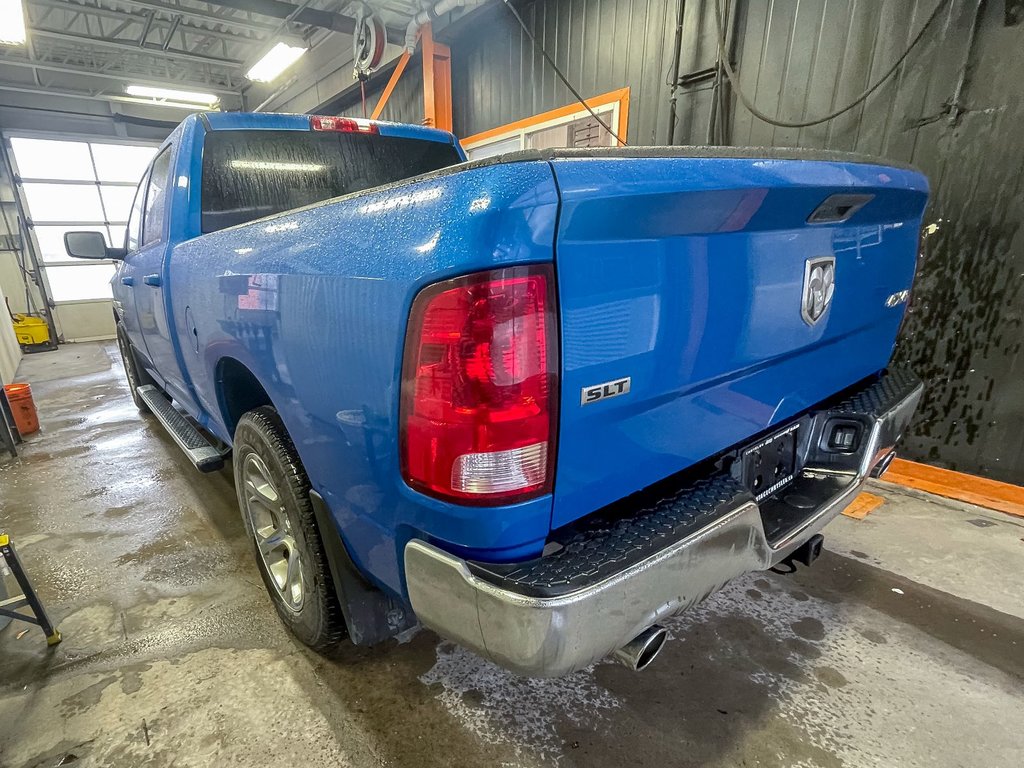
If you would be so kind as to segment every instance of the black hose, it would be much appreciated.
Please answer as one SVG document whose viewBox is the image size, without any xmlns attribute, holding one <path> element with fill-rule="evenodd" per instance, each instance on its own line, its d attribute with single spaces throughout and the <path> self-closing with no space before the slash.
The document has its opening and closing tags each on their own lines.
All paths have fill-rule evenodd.
<svg viewBox="0 0 1024 768">
<path fill-rule="evenodd" d="M 727 56 L 723 57 L 722 61 L 727 76 L 739 100 L 749 112 L 759 119 L 772 125 L 788 128 L 804 128 L 827 122 L 853 109 L 875 92 L 892 76 L 907 57 L 923 38 L 926 32 L 938 17 L 940 11 L 951 0 L 938 0 L 934 9 L 924 24 L 909 45 L 884 75 L 847 105 L 820 118 L 802 121 L 786 121 L 771 117 L 757 109 L 740 87 L 739 80 Z M 725 49 L 726 37 L 720 0 L 715 0 L 715 14 L 720 48 Z"/>
<path fill-rule="evenodd" d="M 529 38 L 535 50 L 539 51 L 563 83 L 590 114 L 621 146 L 627 146 L 626 142 L 602 120 L 586 102 L 583 97 L 562 72 L 548 53 L 537 41 L 534 35 L 508 0 L 502 0 L 505 6 L 515 18 L 525 33 Z"/>
</svg>

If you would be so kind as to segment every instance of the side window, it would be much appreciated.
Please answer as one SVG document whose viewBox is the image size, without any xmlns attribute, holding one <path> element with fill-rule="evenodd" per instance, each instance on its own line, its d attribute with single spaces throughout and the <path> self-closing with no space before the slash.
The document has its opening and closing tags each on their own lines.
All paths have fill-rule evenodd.
<svg viewBox="0 0 1024 768">
<path fill-rule="evenodd" d="M 162 237 L 168 198 L 169 175 L 171 156 L 171 147 L 166 147 L 155 159 L 150 174 L 145 201 L 145 213 L 143 221 L 142 245 L 146 245 L 159 241 Z"/>
<path fill-rule="evenodd" d="M 125 246 L 126 250 L 130 253 L 138 249 L 141 237 L 143 204 L 145 190 L 148 183 L 149 174 L 148 169 L 137 188 L 131 210 L 127 228 Z"/>
</svg>

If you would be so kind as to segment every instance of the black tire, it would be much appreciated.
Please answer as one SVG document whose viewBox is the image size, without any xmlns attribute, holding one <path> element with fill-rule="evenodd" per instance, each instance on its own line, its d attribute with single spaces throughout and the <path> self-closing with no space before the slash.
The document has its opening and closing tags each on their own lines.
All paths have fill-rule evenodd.
<svg viewBox="0 0 1024 768">
<path fill-rule="evenodd" d="M 234 476 L 239 506 L 265 586 L 282 621 L 299 640 L 321 654 L 333 651 L 345 636 L 345 622 L 334 588 L 326 556 L 309 496 L 310 483 L 278 413 L 272 407 L 260 407 L 243 415 L 236 428 L 233 451 Z M 265 496 L 261 496 L 246 482 L 261 472 L 273 486 L 278 516 L 271 524 L 256 526 L 273 517 L 273 512 L 263 515 L 268 508 Z M 301 574 L 301 600 L 295 604 L 294 580 L 287 565 L 290 561 L 292 544 L 298 555 L 297 571 Z M 260 541 L 271 542 L 275 537 L 282 542 L 282 546 L 266 554 L 261 550 Z M 288 573 L 283 588 L 279 580 L 282 574 L 281 558 Z M 274 526 L 274 535 L 267 535 L 270 525 Z"/>
<path fill-rule="evenodd" d="M 130 342 L 123 322 L 117 322 L 117 340 L 130 393 L 137 408 L 144 413 L 150 413 L 150 408 L 138 393 L 138 387 L 154 383 L 151 377 L 139 366 L 133 349 Z"/>
</svg>

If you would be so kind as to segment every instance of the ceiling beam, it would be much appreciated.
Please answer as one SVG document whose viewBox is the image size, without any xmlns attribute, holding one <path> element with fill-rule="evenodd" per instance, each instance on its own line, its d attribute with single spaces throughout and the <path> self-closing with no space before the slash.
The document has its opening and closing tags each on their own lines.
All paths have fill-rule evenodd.
<svg viewBox="0 0 1024 768">
<path fill-rule="evenodd" d="M 231 68 L 238 68 L 242 66 L 243 62 L 236 60 L 196 54 L 170 49 L 164 50 L 157 46 L 148 45 L 140 47 L 137 42 L 132 42 L 107 38 L 100 38 L 66 32 L 35 27 L 30 27 L 33 36 L 113 49 L 129 51 L 135 53 L 143 53 L 148 56 L 168 59 L 172 61 L 179 60 L 195 61 L 199 63 L 216 65 Z"/>
<path fill-rule="evenodd" d="M 182 21 L 182 17 L 180 15 L 175 16 L 165 33 L 165 36 L 161 48 L 164 51 L 168 50 L 174 35 Z"/>
<path fill-rule="evenodd" d="M 126 5 L 143 9 L 160 11 L 171 15 L 178 14 L 210 23 L 214 23 L 248 30 L 265 35 L 273 33 L 277 27 L 273 25 L 256 22 L 243 18 L 227 17 L 182 5 L 176 5 L 158 0 L 117 0 Z M 88 10 L 90 6 L 83 6 L 83 10 Z M 257 10 L 243 7 L 242 10 Z"/>
<path fill-rule="evenodd" d="M 257 13 L 268 17 L 291 21 L 297 24 L 321 28 L 352 35 L 355 29 L 355 17 L 296 5 L 278 0 L 206 0 L 210 4 Z M 390 39 L 404 39 L 405 30 L 389 28 L 387 32 Z"/>
<path fill-rule="evenodd" d="M 101 6 L 86 6 L 72 0 L 30 0 L 29 8 L 36 7 L 49 8 L 71 12 L 86 13 L 99 17 L 134 23 L 145 24 L 147 18 L 147 14 L 112 9 Z M 247 34 L 209 29 L 183 20 L 178 22 L 181 30 L 200 36 L 207 36 L 239 43 L 256 43 L 260 39 Z M 173 20 L 163 19 L 157 19 L 162 23 L 173 24 Z M 233 26 L 224 19 L 226 26 Z M 175 15 L 175 18 L 182 19 L 181 15 Z M 168 9 L 167 13 L 175 13 Z"/>
<path fill-rule="evenodd" d="M 290 21 L 299 24 L 329 29 L 350 34 L 355 30 L 355 18 L 345 15 L 303 7 L 279 0 L 207 0 L 211 4 L 238 10 L 250 11 L 267 17 Z"/>
<path fill-rule="evenodd" d="M 93 77 L 165 88 L 177 86 L 222 95 L 240 97 L 240 91 L 199 81 L 174 79 L 158 79 L 126 73 L 112 73 L 76 68 L 69 66 L 53 64 L 38 60 L 32 61 L 4 56 L 0 56 L 0 65 L 14 66 L 62 73 L 85 77 Z"/>
</svg>

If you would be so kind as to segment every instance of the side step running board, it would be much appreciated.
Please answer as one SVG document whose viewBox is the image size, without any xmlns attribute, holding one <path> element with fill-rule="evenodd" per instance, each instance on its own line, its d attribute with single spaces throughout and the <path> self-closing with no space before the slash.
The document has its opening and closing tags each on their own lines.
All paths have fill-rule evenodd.
<svg viewBox="0 0 1024 768">
<path fill-rule="evenodd" d="M 204 472 L 212 472 L 223 468 L 225 454 L 208 440 L 183 414 L 176 409 L 168 398 L 154 385 L 144 385 L 137 388 L 138 393 L 149 407 L 154 415 L 199 471 Z"/>
</svg>

